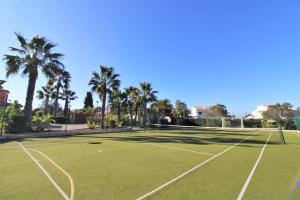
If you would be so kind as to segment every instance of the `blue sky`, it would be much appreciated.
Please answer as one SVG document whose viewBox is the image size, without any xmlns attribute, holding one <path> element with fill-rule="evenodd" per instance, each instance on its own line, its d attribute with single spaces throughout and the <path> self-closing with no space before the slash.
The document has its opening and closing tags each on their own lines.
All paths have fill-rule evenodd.
<svg viewBox="0 0 300 200">
<path fill-rule="evenodd" d="M 175 102 L 176 98 L 185 101 L 189 106 L 196 105 L 208 105 L 219 103 L 227 105 L 229 111 L 236 114 L 242 114 L 254 110 L 257 104 L 281 102 L 287 101 L 296 106 L 300 106 L 299 80 L 300 70 L 300 1 L 226 0 L 154 0 L 150 1 L 142 0 L 87 0 L 83 1 L 41 0 L 1 0 L 0 5 L 0 56 L 8 52 L 8 46 L 18 46 L 14 32 L 20 32 L 28 38 L 36 34 L 45 36 L 59 45 L 55 51 L 66 54 L 63 62 L 72 75 L 72 89 L 76 91 L 78 99 L 71 104 L 73 108 L 82 108 L 84 95 L 91 89 L 87 84 L 91 76 L 92 71 L 98 70 L 100 64 L 112 66 L 121 74 L 122 87 L 133 85 L 137 86 L 140 81 L 148 81 L 152 83 L 154 88 L 159 91 L 159 98 L 168 98 Z M 5 86 L 11 91 L 10 98 L 24 103 L 28 78 L 17 75 L 7 79 Z M 1 59 L 0 64 L 0 78 L 5 79 L 5 65 Z M 37 85 L 37 89 L 47 81 L 40 75 Z M 38 106 L 41 102 L 35 99 L 34 106 Z"/>
</svg>

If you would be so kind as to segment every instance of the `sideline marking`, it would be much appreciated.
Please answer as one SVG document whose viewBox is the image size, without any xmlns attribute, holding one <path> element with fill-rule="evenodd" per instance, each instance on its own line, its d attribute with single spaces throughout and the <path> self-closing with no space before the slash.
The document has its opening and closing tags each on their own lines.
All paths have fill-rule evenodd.
<svg viewBox="0 0 300 200">
<path fill-rule="evenodd" d="M 75 189 L 73 180 L 70 174 L 67 173 L 69 172 L 67 172 L 52 160 L 50 158 L 40 151 L 36 149 L 30 148 L 28 149 L 38 152 L 40 154 L 51 163 L 57 168 L 64 174 L 66 175 L 69 180 L 70 184 L 70 195 L 69 199 L 72 200 L 74 199 Z"/>
<path fill-rule="evenodd" d="M 48 179 L 58 191 L 62 196 L 65 200 L 70 200 L 68 196 L 66 194 L 59 186 L 54 180 L 43 167 L 32 155 L 19 141 L 18 144 L 24 151 L 35 163 L 41 170 L 45 175 Z"/>
<path fill-rule="evenodd" d="M 214 155 L 216 154 L 207 153 L 196 151 L 191 150 L 187 149 L 180 148 L 174 147 L 163 145 L 151 143 L 144 143 L 146 144 L 156 146 L 167 148 L 172 149 L 185 151 L 199 154 L 210 155 Z"/>
<path fill-rule="evenodd" d="M 272 134 L 273 133 L 270 133 L 267 140 L 266 141 L 266 142 L 263 147 L 258 158 L 251 171 L 241 191 L 238 197 L 237 196 L 237 200 L 241 200 L 243 197 L 244 193 L 245 193 L 248 186 L 255 171 L 261 159 L 265 149 Z"/>
<path fill-rule="evenodd" d="M 243 139 L 239 142 L 227 148 L 221 152 L 213 156 L 189 170 L 185 172 L 173 179 L 162 185 L 148 193 L 136 199 L 137 200 L 142 200 L 159 191 L 169 185 L 173 183 L 179 179 L 189 174 L 197 169 L 202 166 L 206 164 L 212 160 L 220 156 L 233 148 L 246 140 L 254 136 L 256 134 L 249 136 L 244 139 Z"/>
</svg>

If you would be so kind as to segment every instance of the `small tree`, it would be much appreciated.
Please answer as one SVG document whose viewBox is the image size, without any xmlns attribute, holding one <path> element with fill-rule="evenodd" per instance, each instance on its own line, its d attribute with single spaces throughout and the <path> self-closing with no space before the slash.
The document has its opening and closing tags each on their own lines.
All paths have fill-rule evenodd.
<svg viewBox="0 0 300 200">
<path fill-rule="evenodd" d="M 279 125 L 284 126 L 284 127 L 292 124 L 295 116 L 295 110 L 293 110 L 292 105 L 289 103 L 281 103 L 283 104 L 278 103 L 274 105 L 270 105 L 267 110 L 268 111 L 263 112 L 263 118 L 266 120 L 274 120 L 278 126 Z"/>
<path fill-rule="evenodd" d="M 87 116 L 87 124 L 88 128 L 92 129 L 96 128 L 97 119 L 96 112 L 96 108 L 90 107 L 88 107 L 84 109 L 84 112 Z"/>
<path fill-rule="evenodd" d="M 215 105 L 210 107 L 211 114 L 215 117 L 225 117 L 229 114 L 228 113 L 226 106 L 222 104 L 217 104 Z"/>
<path fill-rule="evenodd" d="M 176 107 L 172 109 L 172 115 L 175 117 L 177 125 L 178 124 L 180 124 L 182 119 L 185 118 L 187 118 L 190 112 L 188 108 L 187 107 L 186 103 L 183 102 L 179 100 L 176 100 L 175 106 Z"/>
<path fill-rule="evenodd" d="M 93 99 L 92 92 L 88 92 L 87 91 L 86 96 L 84 100 L 84 109 L 88 107 L 94 107 L 93 103 Z"/>
</svg>

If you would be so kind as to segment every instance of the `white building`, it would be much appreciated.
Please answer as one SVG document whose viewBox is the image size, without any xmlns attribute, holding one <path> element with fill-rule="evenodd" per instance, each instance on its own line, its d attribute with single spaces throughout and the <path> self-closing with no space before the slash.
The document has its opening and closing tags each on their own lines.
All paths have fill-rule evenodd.
<svg viewBox="0 0 300 200">
<path fill-rule="evenodd" d="M 271 104 L 268 103 L 263 105 L 258 105 L 255 111 L 254 111 L 247 117 L 245 118 L 248 119 L 263 119 L 263 114 L 262 116 L 263 112 L 264 112 L 268 110 L 268 108 Z"/>
<path fill-rule="evenodd" d="M 210 113 L 210 106 L 193 106 L 191 110 L 191 117 L 197 118 L 204 117 L 208 114 Z"/>
</svg>

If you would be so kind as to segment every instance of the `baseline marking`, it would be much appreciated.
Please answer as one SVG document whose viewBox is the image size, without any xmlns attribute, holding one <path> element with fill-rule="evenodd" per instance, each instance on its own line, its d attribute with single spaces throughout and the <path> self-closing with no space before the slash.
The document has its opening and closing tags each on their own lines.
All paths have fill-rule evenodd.
<svg viewBox="0 0 300 200">
<path fill-rule="evenodd" d="M 167 148 L 172 149 L 185 151 L 199 154 L 210 155 L 216 155 L 214 154 L 208 153 L 196 151 L 191 150 L 187 149 L 180 148 L 174 147 L 172 147 L 164 145 L 149 143 L 144 143 L 146 144 L 156 146 Z"/>
<path fill-rule="evenodd" d="M 266 142 L 263 147 L 258 158 L 251 171 L 241 191 L 238 197 L 237 196 L 237 200 L 241 200 L 243 197 L 244 193 L 245 193 L 248 186 L 255 171 L 261 159 L 265 149 L 272 134 L 273 133 L 270 133 L 267 140 L 266 141 Z"/>
<path fill-rule="evenodd" d="M 31 150 L 38 152 L 40 154 L 51 163 L 57 168 L 64 174 L 66 175 L 69 180 L 70 184 L 70 188 L 71 186 L 70 190 L 71 192 L 70 191 L 70 195 L 69 199 L 72 200 L 74 199 L 75 189 L 73 180 L 70 174 L 69 174 L 62 168 L 56 163 L 43 153 L 40 151 L 36 149 L 28 148 Z"/>
<path fill-rule="evenodd" d="M 70 200 L 68 196 L 66 194 L 59 186 L 54 180 L 43 167 L 32 155 L 19 141 L 18 144 L 24 151 L 35 163 L 41 170 L 45 175 L 48 179 L 58 191 L 62 196 L 64 199 L 65 200 Z"/>
<path fill-rule="evenodd" d="M 201 163 L 189 170 L 185 172 L 173 179 L 162 185 L 148 193 L 136 199 L 137 200 L 142 200 L 159 191 L 169 185 L 175 182 L 185 176 L 189 174 L 197 169 L 202 166 L 206 164 L 212 160 L 220 156 L 233 148 L 246 140 L 254 136 L 254 135 L 250 136 L 249 136 L 237 143 L 227 148 L 221 152 L 213 156 Z"/>
</svg>

